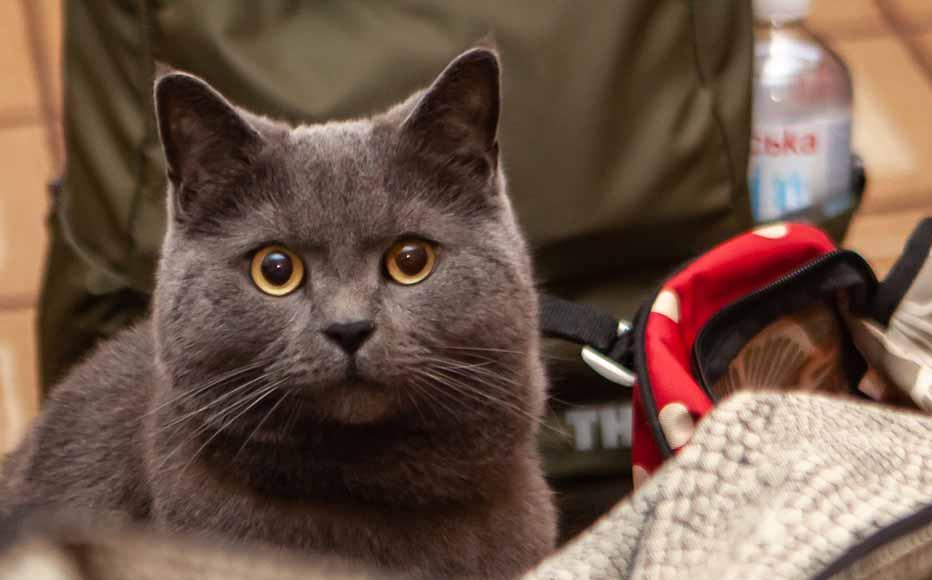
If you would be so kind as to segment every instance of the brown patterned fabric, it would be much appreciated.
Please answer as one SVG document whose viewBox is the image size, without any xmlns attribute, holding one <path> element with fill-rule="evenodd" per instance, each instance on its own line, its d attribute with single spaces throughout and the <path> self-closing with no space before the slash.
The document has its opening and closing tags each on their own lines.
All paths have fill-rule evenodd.
<svg viewBox="0 0 932 580">
<path fill-rule="evenodd" d="M 844 370 L 841 352 L 842 335 L 846 331 L 830 303 L 817 303 L 800 312 L 783 317 L 773 322 L 746 344 L 729 366 L 728 372 L 713 386 L 713 392 L 719 399 L 740 390 L 783 387 L 798 390 L 843 393 L 848 390 L 848 382 Z"/>
</svg>

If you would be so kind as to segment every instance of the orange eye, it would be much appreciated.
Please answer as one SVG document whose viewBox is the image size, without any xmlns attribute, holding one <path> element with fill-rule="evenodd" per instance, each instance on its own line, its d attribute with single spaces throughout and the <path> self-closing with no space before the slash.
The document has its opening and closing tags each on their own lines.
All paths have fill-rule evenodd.
<svg viewBox="0 0 932 580">
<path fill-rule="evenodd" d="M 436 258 L 436 253 L 433 246 L 427 242 L 419 240 L 402 240 L 394 244 L 386 254 L 384 260 L 387 274 L 395 281 L 403 285 L 411 285 L 419 283 L 428 277 L 434 269 Z"/>
<path fill-rule="evenodd" d="M 250 274 L 255 284 L 264 293 L 275 296 L 283 296 L 292 292 L 300 285 L 304 278 L 304 265 L 298 256 L 286 248 L 272 245 L 259 250 L 252 258 Z"/>
</svg>

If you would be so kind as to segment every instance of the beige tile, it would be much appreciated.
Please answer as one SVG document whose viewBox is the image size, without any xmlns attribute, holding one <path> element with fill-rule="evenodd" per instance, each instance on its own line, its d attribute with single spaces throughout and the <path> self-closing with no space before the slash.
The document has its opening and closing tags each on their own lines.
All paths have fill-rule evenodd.
<svg viewBox="0 0 932 580">
<path fill-rule="evenodd" d="M 930 30 L 916 37 L 915 37 L 919 45 L 923 51 L 926 58 L 927 62 L 932 63 L 932 30 Z"/>
<path fill-rule="evenodd" d="M 34 303 L 38 290 L 45 253 L 46 234 L 45 221 L 48 204 L 46 185 L 52 172 L 43 128 L 37 125 L 28 127 L 10 128 L 0 131 L 0 159 L 4 160 L 0 168 L 0 177 L 3 192 L 0 196 L 0 282 L 0 306 L 14 304 L 22 306 Z"/>
<path fill-rule="evenodd" d="M 62 77 L 63 23 L 62 18 L 63 0 L 42 0 L 40 16 L 43 22 L 43 37 L 45 56 L 47 60 L 47 70 L 50 76 L 52 95 L 52 102 L 57 116 L 61 118 L 62 102 Z"/>
<path fill-rule="evenodd" d="M 19 310 L 0 310 L 0 453 L 7 451 L 17 444 L 21 438 L 31 419 L 37 412 L 39 397 L 36 352 L 35 309 L 21 309 Z"/>
<path fill-rule="evenodd" d="M 851 68 L 855 87 L 854 148 L 864 158 L 869 183 L 864 205 L 866 211 L 911 206 L 926 193 L 932 190 L 932 85 L 905 47 L 893 37 L 837 41 L 835 47 Z"/>
<path fill-rule="evenodd" d="M 849 36 L 860 36 L 882 34 L 890 30 L 886 20 L 881 13 L 873 0 L 813 0 L 807 21 L 807 25 L 815 32 L 821 35 L 832 38 L 839 38 Z"/>
<path fill-rule="evenodd" d="M 900 255 L 909 236 L 921 220 L 929 214 L 932 203 L 925 210 L 921 208 L 881 213 L 862 213 L 854 218 L 843 246 L 862 254 L 872 266 L 879 277 L 884 277 Z M 929 191 L 929 198 L 932 202 L 932 191 Z"/>
<path fill-rule="evenodd" d="M 52 158 L 60 174 L 64 164 L 63 112 L 63 27 L 62 13 L 63 7 L 63 0 L 41 0 L 41 3 L 37 3 L 38 15 L 42 22 L 42 29 L 43 57 L 45 61 L 44 73 L 47 77 L 48 98 L 53 113 L 45 118 L 48 135 L 48 144 L 52 149 Z"/>
<path fill-rule="evenodd" d="M 932 2 L 929 0 L 889 0 L 901 25 L 910 30 L 932 30 Z"/>
<path fill-rule="evenodd" d="M 0 69 L 4 78 L 0 84 L 0 112 L 6 116 L 13 114 L 35 115 L 38 110 L 38 90 L 30 57 L 28 38 L 26 32 L 26 23 L 22 8 L 22 0 L 0 0 Z"/>
</svg>

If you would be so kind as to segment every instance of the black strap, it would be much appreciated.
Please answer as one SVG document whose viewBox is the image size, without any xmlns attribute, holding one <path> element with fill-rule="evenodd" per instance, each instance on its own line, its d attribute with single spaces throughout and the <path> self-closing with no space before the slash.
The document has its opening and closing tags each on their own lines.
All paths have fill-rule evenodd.
<svg viewBox="0 0 932 580">
<path fill-rule="evenodd" d="M 883 324 L 887 325 L 894 312 L 899 305 L 906 293 L 913 284 L 921 269 L 929 257 L 932 246 L 932 218 L 925 218 L 916 228 L 909 239 L 901 256 L 881 284 L 874 298 L 873 307 L 874 317 Z"/>
<path fill-rule="evenodd" d="M 619 320 L 603 312 L 584 304 L 579 304 L 550 295 L 541 295 L 540 300 L 540 315 L 541 331 L 544 336 L 563 339 L 582 345 L 588 345 L 604 353 L 609 353 L 618 338 Z"/>
</svg>

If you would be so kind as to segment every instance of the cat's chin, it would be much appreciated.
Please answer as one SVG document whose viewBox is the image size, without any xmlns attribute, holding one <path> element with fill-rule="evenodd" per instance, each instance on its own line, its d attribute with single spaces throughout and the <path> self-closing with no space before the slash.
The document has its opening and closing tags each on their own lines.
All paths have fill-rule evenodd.
<svg viewBox="0 0 932 580">
<path fill-rule="evenodd" d="M 397 411 L 395 398 L 383 388 L 359 381 L 352 381 L 328 389 L 315 398 L 315 411 L 321 414 L 327 419 L 342 423 L 355 425 L 379 422 L 389 418 Z"/>
</svg>

